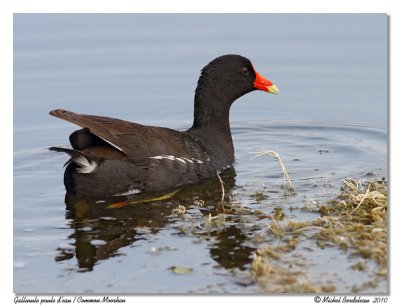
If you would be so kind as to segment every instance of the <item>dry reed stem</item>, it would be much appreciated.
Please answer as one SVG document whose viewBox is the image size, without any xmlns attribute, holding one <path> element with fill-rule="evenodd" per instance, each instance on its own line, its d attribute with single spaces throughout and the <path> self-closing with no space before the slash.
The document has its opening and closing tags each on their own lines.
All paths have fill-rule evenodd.
<svg viewBox="0 0 400 306">
<path fill-rule="evenodd" d="M 324 228 L 319 226 L 307 226 L 300 228 L 293 231 L 289 231 L 285 232 L 288 234 L 292 234 L 300 232 L 307 230 L 313 229 L 316 230 L 314 229 L 320 230 L 324 230 Z"/>
<path fill-rule="evenodd" d="M 348 193 L 348 195 L 354 204 L 355 203 L 358 205 L 348 214 L 352 215 L 355 211 L 359 209 L 364 202 L 369 202 L 365 204 L 368 206 L 372 205 L 377 207 L 375 208 L 382 208 L 386 207 L 387 203 L 387 196 L 383 194 L 376 190 L 374 190 L 373 183 L 370 182 L 366 190 L 362 190 L 362 184 L 352 179 L 347 178 L 343 180 L 344 184 L 351 190 Z M 372 209 L 372 211 L 376 211 L 376 209 Z"/>
<path fill-rule="evenodd" d="M 364 195 L 361 195 L 362 196 L 361 200 L 360 200 L 358 205 L 350 212 L 350 215 L 352 215 L 361 205 L 364 201 L 369 195 L 370 189 L 370 185 L 369 185 Z M 359 193 L 357 196 L 358 198 L 360 195 Z"/>
<path fill-rule="evenodd" d="M 250 159 L 253 159 L 262 156 L 267 155 L 272 157 L 275 159 L 277 159 L 281 167 L 282 172 L 284 177 L 284 184 L 285 188 L 289 190 L 290 192 L 294 192 L 294 187 L 291 179 L 282 160 L 280 156 L 277 152 L 269 150 L 266 151 L 250 152 L 250 153 L 255 154 L 257 154 Z"/>
<path fill-rule="evenodd" d="M 219 180 L 221 185 L 222 193 L 220 202 L 223 202 L 224 201 L 225 193 L 224 187 L 224 183 L 220 176 L 218 172 L 217 171 L 217 176 Z"/>
</svg>

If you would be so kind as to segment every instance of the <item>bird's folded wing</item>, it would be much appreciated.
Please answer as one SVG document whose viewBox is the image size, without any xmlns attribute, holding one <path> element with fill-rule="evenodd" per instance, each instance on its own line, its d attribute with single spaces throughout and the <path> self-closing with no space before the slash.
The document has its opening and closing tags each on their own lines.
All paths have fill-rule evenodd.
<svg viewBox="0 0 400 306">
<path fill-rule="evenodd" d="M 88 128 L 92 134 L 97 136 L 115 148 L 128 155 L 128 147 L 134 143 L 140 144 L 142 141 L 142 137 L 140 133 L 143 128 L 141 125 L 113 118 L 89 115 L 75 113 L 73 112 L 61 109 L 51 110 L 50 115 L 57 117 L 75 124 L 83 128 Z M 125 141 L 128 136 L 129 142 Z"/>
</svg>

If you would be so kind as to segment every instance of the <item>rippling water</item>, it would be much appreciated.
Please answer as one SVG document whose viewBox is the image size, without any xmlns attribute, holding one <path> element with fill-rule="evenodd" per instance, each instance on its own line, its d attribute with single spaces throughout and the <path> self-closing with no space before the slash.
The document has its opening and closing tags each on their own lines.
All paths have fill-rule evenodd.
<svg viewBox="0 0 400 306">
<path fill-rule="evenodd" d="M 386 15 L 235 15 L 17 15 L 14 25 L 14 291 L 23 293 L 86 292 L 142 293 L 161 292 L 259 292 L 257 286 L 239 284 L 231 272 L 248 270 L 254 251 L 260 246 L 251 239 L 266 226 L 248 216 L 228 215 L 222 229 L 204 233 L 207 217 L 221 212 L 218 202 L 221 195 L 219 182 L 212 181 L 183 190 L 172 201 L 135 205 L 113 210 L 107 209 L 106 203 L 65 196 L 62 178 L 66 156 L 49 152 L 47 147 L 67 144 L 68 135 L 75 127 L 48 116 L 48 110 L 60 107 L 79 112 L 112 116 L 146 124 L 166 126 L 181 130 L 190 126 L 191 121 L 193 94 L 199 71 L 212 58 L 225 53 L 238 53 L 250 57 L 257 70 L 276 83 L 282 92 L 277 96 L 255 93 L 244 96 L 231 109 L 231 121 L 236 160 L 234 168 L 223 177 L 227 194 L 233 201 L 252 211 L 257 209 L 268 211 L 281 206 L 291 220 L 307 220 L 316 216 L 300 210 L 305 205 L 316 205 L 337 195 L 343 178 L 372 179 L 387 175 Z M 308 254 L 310 276 L 333 282 L 339 292 L 349 292 L 356 281 L 367 281 L 368 277 L 348 269 L 349 259 L 338 250 L 332 249 L 319 258 L 318 252 Z M 279 153 L 293 181 L 296 194 L 288 197 L 282 188 L 283 180 L 278 162 L 270 157 L 250 158 L 259 150 L 273 150 Z M 194 268 L 193 274 L 176 276 L 169 269 L 172 265 Z M 185 218 L 180 218 L 174 211 L 178 204 L 186 207 Z M 372 292 L 386 292 L 386 282 L 382 281 Z M 264 199 L 255 199 L 257 191 L 266 194 Z M 199 199 L 206 201 L 204 206 L 193 204 Z M 334 270 L 340 270 L 340 277 L 331 275 Z"/>
</svg>

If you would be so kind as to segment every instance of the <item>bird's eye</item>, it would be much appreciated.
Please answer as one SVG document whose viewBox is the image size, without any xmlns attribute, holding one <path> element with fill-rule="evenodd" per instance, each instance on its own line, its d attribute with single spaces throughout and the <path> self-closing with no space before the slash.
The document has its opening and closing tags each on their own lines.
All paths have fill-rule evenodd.
<svg viewBox="0 0 400 306">
<path fill-rule="evenodd" d="M 249 70 L 247 68 L 243 68 L 241 71 L 244 75 L 248 75 L 249 74 Z"/>
</svg>

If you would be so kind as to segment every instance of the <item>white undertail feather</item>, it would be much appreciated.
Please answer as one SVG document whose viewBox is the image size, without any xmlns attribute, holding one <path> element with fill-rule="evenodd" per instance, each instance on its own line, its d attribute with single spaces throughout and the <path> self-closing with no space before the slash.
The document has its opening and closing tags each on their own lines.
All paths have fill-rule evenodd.
<svg viewBox="0 0 400 306">
<path fill-rule="evenodd" d="M 90 161 L 86 158 L 83 156 L 80 156 L 73 158 L 73 162 L 75 162 L 80 168 L 79 167 L 76 171 L 79 173 L 90 173 L 94 171 L 98 165 L 97 164 L 95 161 Z"/>
</svg>

